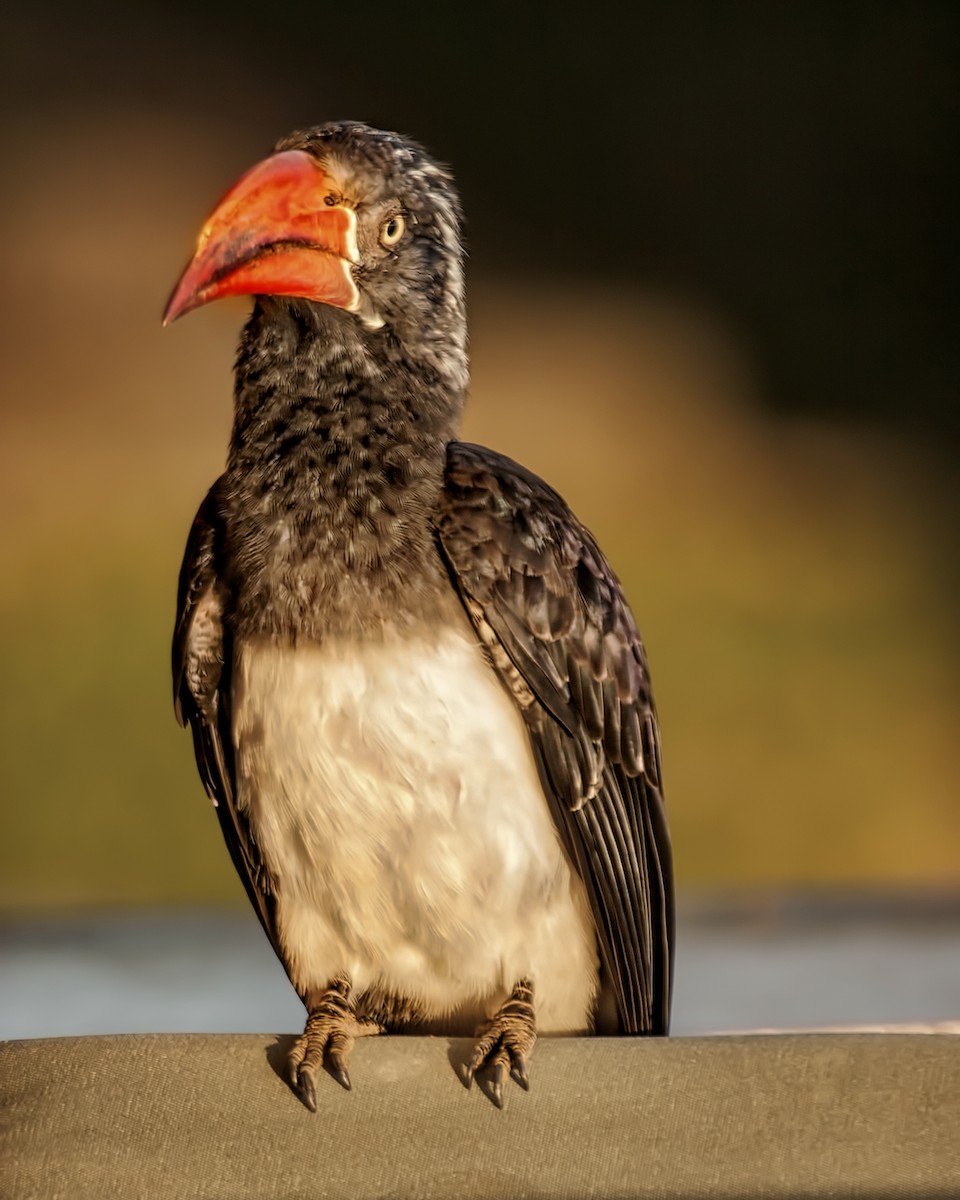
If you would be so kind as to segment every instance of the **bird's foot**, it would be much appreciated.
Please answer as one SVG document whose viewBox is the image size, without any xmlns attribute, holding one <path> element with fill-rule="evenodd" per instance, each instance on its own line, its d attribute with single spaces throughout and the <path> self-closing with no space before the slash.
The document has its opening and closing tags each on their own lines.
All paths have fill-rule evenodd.
<svg viewBox="0 0 960 1200">
<path fill-rule="evenodd" d="M 289 1058 L 289 1078 L 294 1091 L 311 1112 L 316 1112 L 316 1077 L 323 1065 L 347 1091 L 351 1088 L 348 1066 L 349 1053 L 356 1037 L 381 1033 L 383 1029 L 376 1021 L 357 1017 L 350 995 L 351 987 L 350 980 L 343 976 L 337 978 L 322 992 L 307 996 L 308 1016 L 304 1032 L 292 1048 Z"/>
<path fill-rule="evenodd" d="M 467 1086 L 471 1084 L 476 1073 L 481 1070 L 487 1072 L 487 1083 L 490 1098 L 498 1108 L 503 1108 L 503 1085 L 508 1074 L 525 1090 L 529 1089 L 527 1064 L 537 1038 L 532 982 L 524 978 L 516 984 L 511 995 L 491 1021 L 484 1026 L 465 1071 Z"/>
</svg>

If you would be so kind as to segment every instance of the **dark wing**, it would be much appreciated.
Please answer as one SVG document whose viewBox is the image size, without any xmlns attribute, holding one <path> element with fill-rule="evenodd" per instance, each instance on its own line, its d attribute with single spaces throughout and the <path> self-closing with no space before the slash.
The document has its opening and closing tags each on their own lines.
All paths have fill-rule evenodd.
<svg viewBox="0 0 960 1200">
<path fill-rule="evenodd" d="M 569 855 L 585 881 L 597 928 L 603 966 L 615 992 L 621 1030 L 627 1034 L 666 1034 L 669 1022 L 674 917 L 671 852 L 662 796 L 659 733 L 643 646 L 619 583 L 593 539 L 552 489 L 514 462 L 481 447 L 456 442 L 449 447 L 445 487 L 437 523 L 439 541 L 454 582 L 480 638 L 527 721 L 545 793 Z"/>
<path fill-rule="evenodd" d="M 188 540 L 179 580 L 178 609 L 172 656 L 175 711 L 180 724 L 191 726 L 198 768 L 205 787 L 215 804 L 223 835 L 235 867 L 275 951 L 282 962 L 276 930 L 275 907 L 269 879 L 247 821 L 236 805 L 233 747 L 230 729 L 229 682 L 231 652 L 224 625 L 225 591 L 218 566 L 223 542 L 218 483 L 212 487 L 196 515 Z"/>
</svg>

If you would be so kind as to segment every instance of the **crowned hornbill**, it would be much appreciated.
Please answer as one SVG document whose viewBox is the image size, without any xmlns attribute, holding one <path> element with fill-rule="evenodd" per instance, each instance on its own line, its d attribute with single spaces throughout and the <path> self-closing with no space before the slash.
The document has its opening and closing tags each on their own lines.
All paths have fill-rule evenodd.
<svg viewBox="0 0 960 1200">
<path fill-rule="evenodd" d="M 289 1059 L 292 1084 L 310 1109 L 323 1063 L 345 1087 L 352 1038 L 387 1030 L 479 1034 L 465 1077 L 483 1068 L 498 1105 L 508 1070 L 523 1086 L 536 1032 L 664 1034 L 669 1023 L 673 917 L 670 849 L 662 798 L 658 729 L 643 648 L 619 583 L 591 536 L 548 485 L 504 456 L 455 440 L 469 375 L 459 205 L 450 175 L 413 142 L 353 122 L 292 134 L 236 184 L 210 217 L 166 311 L 165 322 L 223 295 L 255 295 L 237 358 L 234 422 L 226 469 L 203 501 L 191 531 L 181 575 L 173 659 L 177 715 L 192 728 L 199 769 L 248 895 L 309 1016 Z"/>
</svg>

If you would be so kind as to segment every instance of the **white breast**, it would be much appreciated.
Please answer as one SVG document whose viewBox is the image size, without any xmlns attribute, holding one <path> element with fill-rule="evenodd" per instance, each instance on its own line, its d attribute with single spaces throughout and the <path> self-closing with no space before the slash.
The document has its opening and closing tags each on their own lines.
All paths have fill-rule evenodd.
<svg viewBox="0 0 960 1200">
<path fill-rule="evenodd" d="M 234 677 L 234 736 L 237 753 L 238 795 L 277 886 L 280 940 L 294 980 L 301 989 L 324 987 L 338 971 L 348 971 L 357 992 L 372 987 L 418 1002 L 434 1018 L 459 1013 L 466 1023 L 493 1012 L 522 976 L 534 979 L 539 1025 L 544 1032 L 587 1030 L 597 989 L 597 945 L 583 884 L 567 863 L 544 798 L 521 716 L 466 631 L 443 629 L 437 635 L 318 647 L 279 647 L 266 641 L 246 644 L 238 651 Z"/>
</svg>

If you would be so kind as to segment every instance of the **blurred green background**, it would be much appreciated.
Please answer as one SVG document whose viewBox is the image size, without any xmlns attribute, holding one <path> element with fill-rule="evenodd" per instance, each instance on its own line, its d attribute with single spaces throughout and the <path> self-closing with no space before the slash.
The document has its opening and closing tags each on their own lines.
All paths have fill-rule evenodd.
<svg viewBox="0 0 960 1200">
<path fill-rule="evenodd" d="M 244 305 L 217 304 L 162 333 L 158 316 L 208 210 L 224 189 L 290 127 L 355 116 L 414 135 L 456 169 L 468 218 L 474 383 L 465 434 L 513 455 L 549 479 L 593 529 L 625 582 L 648 646 L 663 726 L 666 778 L 680 885 L 956 884 L 960 859 L 960 660 L 956 598 L 958 582 L 958 78 L 960 6 L 950 3 L 702 3 L 591 5 L 576 21 L 548 5 L 85 4 L 52 3 L 7 12 L 2 47 L 4 178 L 0 208 L 4 305 L 0 333 L 0 520 L 2 524 L 0 748 L 0 912 L 242 897 L 170 703 L 167 658 L 180 556 L 193 511 L 223 461 L 231 414 L 231 363 Z"/>
</svg>

